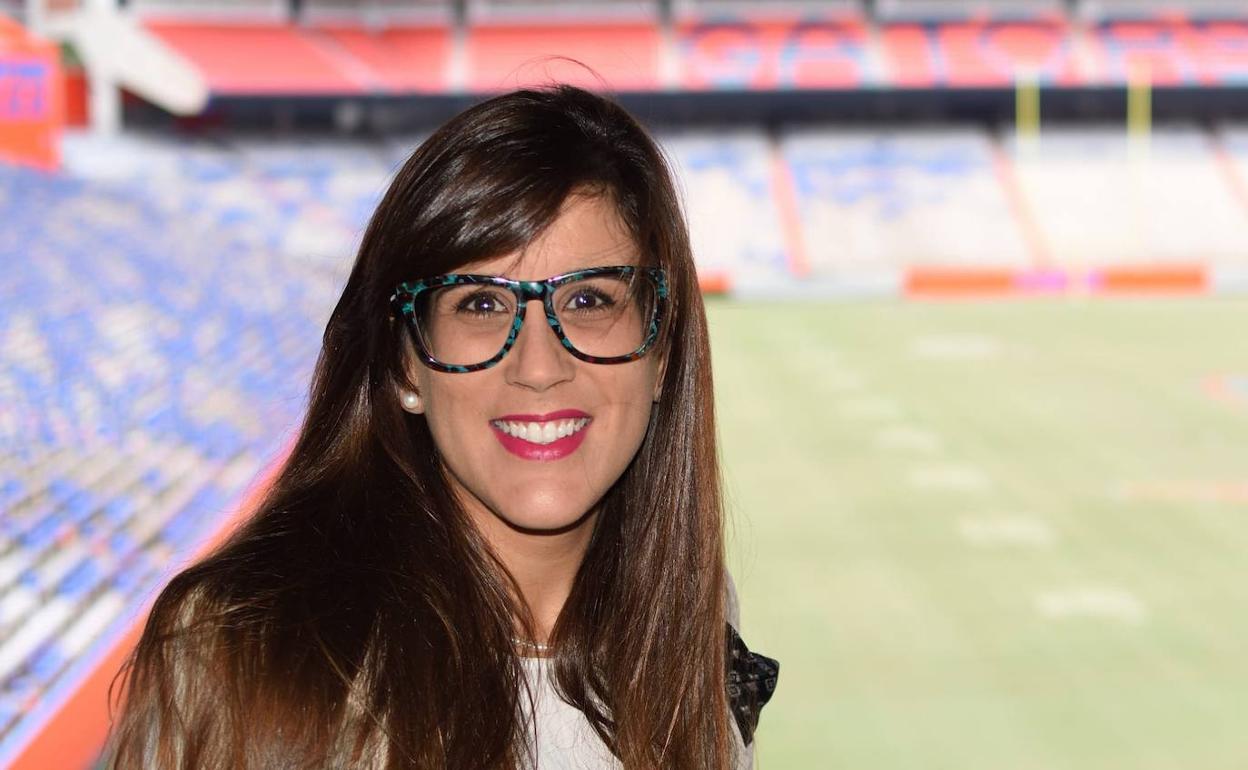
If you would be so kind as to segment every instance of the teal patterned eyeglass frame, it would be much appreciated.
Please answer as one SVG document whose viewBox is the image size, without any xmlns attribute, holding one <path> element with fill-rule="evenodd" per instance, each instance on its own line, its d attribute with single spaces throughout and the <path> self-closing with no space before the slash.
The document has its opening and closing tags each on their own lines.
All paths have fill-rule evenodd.
<svg viewBox="0 0 1248 770">
<path fill-rule="evenodd" d="M 434 370 L 451 373 L 465 373 L 486 369 L 499 363 L 511 349 L 523 324 L 528 301 L 542 300 L 547 322 L 565 349 L 578 359 L 594 364 L 620 364 L 636 360 L 644 356 L 657 340 L 667 304 L 668 286 L 665 270 L 656 267 L 607 266 L 584 269 L 554 276 L 541 281 L 519 281 L 491 275 L 461 274 L 447 274 L 399 284 L 389 299 L 394 313 L 404 318 L 418 354 L 423 363 Z M 631 276 L 635 274 L 654 283 L 655 303 L 647 334 L 639 348 L 627 354 L 610 357 L 592 356 L 576 349 L 566 335 L 557 317 L 553 303 L 555 290 L 560 286 L 573 281 L 604 275 Z M 516 311 L 510 331 L 500 350 L 488 360 L 470 365 L 445 364 L 433 357 L 422 342 L 415 317 L 415 308 L 418 297 L 424 292 L 443 287 L 458 285 L 491 285 L 508 289 L 517 298 Z"/>
</svg>

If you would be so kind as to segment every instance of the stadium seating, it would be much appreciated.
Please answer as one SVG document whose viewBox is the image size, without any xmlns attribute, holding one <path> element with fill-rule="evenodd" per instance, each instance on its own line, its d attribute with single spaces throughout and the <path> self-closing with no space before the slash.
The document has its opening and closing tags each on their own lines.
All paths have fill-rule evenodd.
<svg viewBox="0 0 1248 770">
<path fill-rule="evenodd" d="M 333 276 L 248 239 L 247 227 L 222 228 L 225 205 L 211 217 L 171 216 L 179 201 L 159 201 L 159 187 L 97 182 L 0 166 L 0 217 L 8 224 L 0 241 L 0 424 L 0 563 L 0 765 L 6 761 L 75 683 L 73 671 L 134 621 L 134 614 L 202 539 L 219 528 L 246 485 L 279 450 L 300 415 L 310 370 L 332 298 Z M 215 170 L 201 164 L 200 175 L 211 179 Z"/>
<path fill-rule="evenodd" d="M 707 284 L 748 287 L 752 284 L 773 285 L 791 280 L 791 252 L 784 242 L 777 200 L 777 162 L 767 139 L 756 131 L 719 134 L 691 133 L 664 136 L 665 147 L 674 160 L 682 185 L 700 278 Z"/>
<path fill-rule="evenodd" d="M 1009 196 L 1001 183 L 995 151 L 986 133 L 970 130 L 931 130 L 882 133 L 791 132 L 780 139 L 784 158 L 791 167 L 800 213 L 801 230 L 813 277 L 851 279 L 871 274 L 895 275 L 914 265 L 997 267 L 1025 267 L 1031 259 L 1012 211 Z"/>
<path fill-rule="evenodd" d="M 1155 131 L 1150 138 L 1129 138 L 1120 130 L 1047 130 L 1036 153 L 1019 152 L 1015 162 L 1022 192 L 1057 264 L 1078 268 L 1106 265 L 1189 264 L 1248 264 L 1248 226 L 1241 176 L 1227 166 L 1226 152 L 1203 131 L 1176 127 Z"/>
<path fill-rule="evenodd" d="M 285 142 L 258 140 L 232 142 L 224 147 L 210 142 L 186 143 L 150 137 L 108 142 L 106 152 L 85 134 L 65 143 L 66 165 L 75 176 L 144 188 L 164 215 L 221 228 L 318 270 L 342 270 L 353 253 L 364 226 L 390 176 L 419 140 L 415 137 L 397 137 L 380 144 L 358 144 L 330 141 Z"/>
<path fill-rule="evenodd" d="M 521 85 L 559 80 L 623 91 L 843 90 L 866 86 L 945 89 L 1011 89 L 1021 78 L 1059 87 L 1116 85 L 1144 76 L 1158 86 L 1236 85 L 1248 71 L 1248 5 L 1210 0 L 1189 4 L 1138 1 L 1069 3 L 1065 0 L 882 0 L 868 5 L 857 0 L 746 2 L 742 0 L 675 0 L 669 5 L 628 0 L 463 0 L 462 7 L 448 1 L 352 3 L 341 0 L 312 0 L 298 5 L 297 17 L 272 0 L 233 0 L 206 16 L 189 0 L 135 0 L 131 7 L 155 38 L 193 64 L 215 96 L 403 97 L 431 93 L 489 93 Z"/>
</svg>

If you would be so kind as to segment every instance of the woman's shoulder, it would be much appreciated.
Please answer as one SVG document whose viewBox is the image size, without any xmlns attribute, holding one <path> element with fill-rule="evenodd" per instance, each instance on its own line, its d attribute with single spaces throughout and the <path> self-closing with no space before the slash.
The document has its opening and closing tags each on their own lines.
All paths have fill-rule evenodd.
<svg viewBox="0 0 1248 770">
<path fill-rule="evenodd" d="M 762 707 L 772 698 L 778 681 L 779 663 L 776 659 L 751 650 L 744 641 L 740 630 L 739 603 L 735 585 L 730 573 L 726 572 L 727 614 L 726 632 L 727 648 L 727 683 L 730 706 L 745 746 L 749 746 L 752 741 Z"/>
</svg>

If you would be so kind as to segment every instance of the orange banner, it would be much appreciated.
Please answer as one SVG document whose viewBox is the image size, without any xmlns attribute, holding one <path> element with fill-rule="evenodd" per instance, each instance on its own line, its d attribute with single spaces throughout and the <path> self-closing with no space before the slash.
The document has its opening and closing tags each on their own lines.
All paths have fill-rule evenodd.
<svg viewBox="0 0 1248 770">
<path fill-rule="evenodd" d="M 54 169 L 60 164 L 59 135 L 63 119 L 63 102 L 58 49 L 52 44 L 36 39 L 17 23 L 0 16 L 0 161 L 23 163 L 45 169 Z"/>
</svg>

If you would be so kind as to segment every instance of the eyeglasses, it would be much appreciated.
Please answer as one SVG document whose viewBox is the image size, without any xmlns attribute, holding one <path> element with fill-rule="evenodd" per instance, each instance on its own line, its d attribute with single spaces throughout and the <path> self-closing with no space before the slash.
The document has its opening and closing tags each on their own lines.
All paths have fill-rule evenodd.
<svg viewBox="0 0 1248 770">
<path fill-rule="evenodd" d="M 565 349 L 582 361 L 600 364 L 618 364 L 640 359 L 657 339 L 668 293 L 666 276 L 662 268 L 625 266 L 594 267 L 555 276 L 542 281 L 519 281 L 491 275 L 449 274 L 400 284 L 389 299 L 395 313 L 405 318 L 419 356 L 426 365 L 438 371 L 458 373 L 477 371 L 498 364 L 512 347 L 523 324 L 528 301 L 542 300 L 547 322 Z"/>
</svg>

